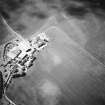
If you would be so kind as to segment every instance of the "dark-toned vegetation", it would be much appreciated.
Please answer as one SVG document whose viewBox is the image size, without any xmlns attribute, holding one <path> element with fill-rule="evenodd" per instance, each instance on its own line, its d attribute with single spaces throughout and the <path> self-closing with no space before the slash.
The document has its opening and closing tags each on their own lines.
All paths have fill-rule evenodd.
<svg viewBox="0 0 105 105">
<path fill-rule="evenodd" d="M 22 7 L 26 1 L 27 0 L 0 0 L 0 12 L 3 16 L 5 18 L 9 19 L 10 18 L 10 14 L 17 11 L 18 9 L 22 8 Z"/>
<path fill-rule="evenodd" d="M 77 16 L 83 16 L 87 13 L 91 13 L 96 15 L 100 17 L 104 17 L 105 13 L 104 14 L 105 10 L 105 1 L 103 0 L 72 0 L 71 2 L 68 0 L 63 1 L 63 0 L 62 1 L 62 4 L 64 9 L 67 14 Z"/>
<path fill-rule="evenodd" d="M 42 0 L 44 3 L 52 5 L 52 7 L 57 7 L 57 2 L 60 6 L 61 4 L 61 9 L 65 11 L 67 14 L 72 15 L 78 16 L 78 15 L 82 16 L 86 13 L 90 13 L 89 12 L 93 13 L 97 15 L 104 16 L 105 8 L 105 1 L 103 0 Z M 11 14 L 12 11 L 12 13 L 17 11 L 19 9 L 23 8 L 26 2 L 29 2 L 29 0 L 0 0 L 0 12 L 5 18 L 9 19 Z M 44 15 L 43 16 L 39 14 L 38 17 L 39 15 L 43 17 Z M 35 2 L 35 0 L 30 0 L 33 1 Z M 53 5 L 55 4 L 56 6 Z"/>
<path fill-rule="evenodd" d="M 61 7 L 61 9 L 65 11 L 68 15 L 79 16 L 83 16 L 87 13 L 92 13 L 96 15 L 101 17 L 104 16 L 105 12 L 105 1 L 103 0 L 42 0 L 45 2 L 49 4 L 49 3 L 53 5 L 53 4 L 57 4 L 54 2 L 60 3 Z"/>
</svg>

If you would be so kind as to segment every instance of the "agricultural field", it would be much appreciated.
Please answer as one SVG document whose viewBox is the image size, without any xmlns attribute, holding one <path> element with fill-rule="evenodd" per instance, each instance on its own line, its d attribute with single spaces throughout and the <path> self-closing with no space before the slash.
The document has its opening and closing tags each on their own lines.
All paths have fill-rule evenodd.
<svg viewBox="0 0 105 105">
<path fill-rule="evenodd" d="M 77 6 L 76 8 L 69 7 L 71 8 L 66 8 L 68 3 L 67 0 L 64 3 L 59 0 L 33 0 L 27 1 L 21 0 L 21 6 L 18 4 L 17 9 L 11 8 L 7 9 L 3 14 L 9 25 L 17 32 L 22 35 L 23 38 L 29 38 L 34 36 L 41 32 L 45 32 L 47 36 L 48 36 L 50 40 L 49 44 L 38 56 L 34 66 L 30 70 L 26 77 L 13 80 L 13 82 L 10 86 L 7 92 L 8 97 L 14 101 L 18 105 L 105 105 L 105 83 L 104 85 L 105 79 L 105 50 L 105 29 L 104 31 L 105 25 L 104 16 L 102 12 L 98 11 L 98 13 L 92 14 L 95 10 L 92 8 L 91 12 L 87 13 L 90 9 L 87 6 L 83 12 L 84 5 L 79 3 L 74 4 Z M 1 27 L 0 36 L 0 43 L 1 45 L 7 41 L 12 39 L 16 36 L 10 34 Z M 73 4 L 75 2 L 71 2 L 70 5 Z M 77 9 L 78 5 L 80 8 L 77 10 Z M 14 9 L 14 11 L 10 10 Z"/>
</svg>

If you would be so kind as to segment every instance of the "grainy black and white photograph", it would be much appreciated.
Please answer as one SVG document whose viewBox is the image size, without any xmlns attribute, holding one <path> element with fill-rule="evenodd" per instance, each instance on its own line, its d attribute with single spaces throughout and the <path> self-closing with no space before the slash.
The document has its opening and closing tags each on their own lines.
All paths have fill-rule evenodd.
<svg viewBox="0 0 105 105">
<path fill-rule="evenodd" d="M 105 105 L 105 1 L 103 0 L 0 0 L 0 105 Z"/>
</svg>

